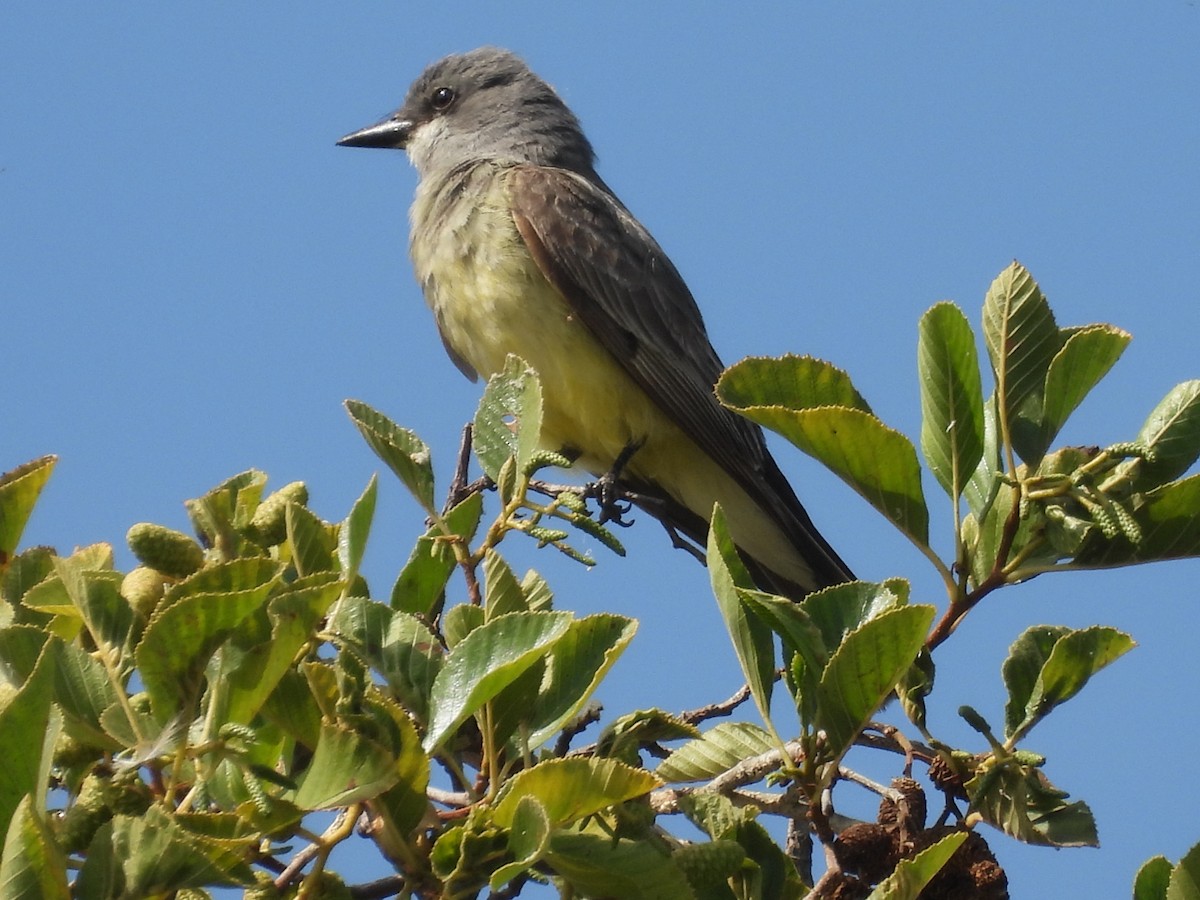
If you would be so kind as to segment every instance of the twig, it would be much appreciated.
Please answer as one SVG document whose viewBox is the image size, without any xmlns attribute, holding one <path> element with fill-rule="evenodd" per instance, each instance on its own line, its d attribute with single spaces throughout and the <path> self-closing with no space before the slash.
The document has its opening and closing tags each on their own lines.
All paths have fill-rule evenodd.
<svg viewBox="0 0 1200 900">
<path fill-rule="evenodd" d="M 751 696 L 749 685 L 744 685 L 734 694 L 724 701 L 707 705 L 680 713 L 679 718 L 688 723 L 694 725 L 711 718 L 731 715 L 733 711 Z"/>
<path fill-rule="evenodd" d="M 554 750 L 555 757 L 566 757 L 570 751 L 570 743 L 574 738 L 600 719 L 602 708 L 598 703 L 591 706 L 564 727 L 555 743 Z"/>
</svg>

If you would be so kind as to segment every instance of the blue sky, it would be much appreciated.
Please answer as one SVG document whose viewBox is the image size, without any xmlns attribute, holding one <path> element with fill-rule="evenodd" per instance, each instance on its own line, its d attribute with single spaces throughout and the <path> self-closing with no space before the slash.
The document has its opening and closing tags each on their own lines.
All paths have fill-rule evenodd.
<svg viewBox="0 0 1200 900">
<path fill-rule="evenodd" d="M 446 360 L 406 260 L 407 210 L 416 177 L 401 155 L 335 148 L 334 140 L 392 110 L 425 63 L 488 42 L 521 52 L 577 112 L 599 153 L 601 174 L 657 237 L 688 281 L 726 362 L 751 354 L 812 353 L 846 368 L 881 417 L 914 438 L 920 432 L 915 367 L 916 318 L 936 300 L 955 299 L 976 323 L 984 289 L 1014 256 L 1031 268 L 1064 325 L 1108 320 L 1134 333 L 1126 356 L 1069 425 L 1064 442 L 1101 444 L 1132 437 L 1151 407 L 1175 383 L 1199 376 L 1200 150 L 1200 8 L 1190 3 L 833 4 L 597 6 L 516 2 L 413 9 L 409 4 L 7 4 L 0 13 L 0 335 L 0 470 L 52 451 L 62 458 L 24 541 L 70 547 L 121 537 L 138 520 L 187 527 L 181 501 L 250 466 L 266 470 L 275 486 L 306 479 L 316 512 L 338 520 L 379 466 L 344 415 L 343 398 L 365 399 L 431 443 L 443 482 L 480 392 Z M 1135 570 L 1042 578 L 989 599 L 940 651 L 934 732 L 976 749 L 980 743 L 953 713 L 964 702 L 1001 721 L 1000 664 L 1010 643 L 1028 624 L 1110 624 L 1132 632 L 1140 645 L 1034 732 L 1028 745 L 1049 757 L 1048 775 L 1097 813 L 1101 850 L 1049 852 L 987 834 L 1010 875 L 1014 896 L 1127 896 L 1136 865 L 1155 852 L 1178 858 L 1195 840 L 1195 639 L 1200 562 L 1190 561 Z M 653 705 L 680 710 L 727 696 L 741 683 L 702 569 L 645 520 L 624 535 L 631 556 L 586 571 L 520 547 L 515 561 L 548 574 L 563 608 L 619 611 L 641 619 L 641 632 L 601 693 L 610 714 Z M 823 531 L 864 578 L 910 576 L 920 599 L 942 602 L 929 565 L 845 486 L 784 445 L 776 453 Z M 366 574 L 383 596 L 422 525 L 416 508 L 386 476 Z M 927 482 L 935 523 L 948 523 L 936 483 Z M 863 760 L 878 778 L 893 771 Z"/>
</svg>

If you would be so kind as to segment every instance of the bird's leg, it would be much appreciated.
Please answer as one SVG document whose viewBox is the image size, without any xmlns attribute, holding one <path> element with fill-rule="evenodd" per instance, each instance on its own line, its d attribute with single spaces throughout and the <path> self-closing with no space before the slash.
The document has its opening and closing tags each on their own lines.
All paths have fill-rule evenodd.
<svg viewBox="0 0 1200 900">
<path fill-rule="evenodd" d="M 652 499 L 623 488 L 620 483 L 620 476 L 634 455 L 642 446 L 642 441 L 630 441 L 620 452 L 608 471 L 586 487 L 586 495 L 596 499 L 599 509 L 598 524 L 605 524 L 611 522 L 622 527 L 628 527 L 633 521 L 624 519 L 635 503 L 644 503 Z"/>
</svg>

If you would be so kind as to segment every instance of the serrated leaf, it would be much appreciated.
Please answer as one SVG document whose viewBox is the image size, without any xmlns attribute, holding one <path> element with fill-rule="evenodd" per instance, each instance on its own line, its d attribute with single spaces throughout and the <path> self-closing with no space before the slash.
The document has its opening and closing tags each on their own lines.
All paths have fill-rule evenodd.
<svg viewBox="0 0 1200 900">
<path fill-rule="evenodd" d="M 1169 884 L 1167 890 L 1167 900 L 1200 900 L 1200 844 L 1192 847 L 1189 851 L 1172 870 Z"/>
<path fill-rule="evenodd" d="M 311 637 L 318 624 L 341 593 L 341 580 L 336 573 L 321 573 L 305 578 L 299 578 L 274 594 L 267 603 L 266 613 L 270 623 L 270 634 L 263 641 L 247 651 L 242 658 L 225 672 L 223 682 L 225 718 L 229 721 L 249 724 L 288 670 L 300 649 Z"/>
<path fill-rule="evenodd" d="M 1072 630 L 1064 626 L 1034 626 L 1024 631 L 1011 646 L 1002 667 L 1002 675 L 1008 694 L 1005 716 L 1005 734 L 1010 737 L 1026 718 L 1030 702 L 1035 690 L 1040 674 L 1056 643 Z"/>
<path fill-rule="evenodd" d="M 473 432 L 473 447 L 483 469 L 494 480 L 499 482 L 501 468 L 510 456 L 515 457 L 517 472 L 524 472 L 538 448 L 542 417 L 542 389 L 537 374 L 523 359 L 510 355 L 506 360 L 504 369 L 489 379 L 475 417 Z"/>
<path fill-rule="evenodd" d="M 1072 330 L 1050 364 L 1045 383 L 1041 421 L 1027 446 L 1018 448 L 1023 459 L 1032 462 L 1043 455 L 1075 409 L 1118 360 L 1131 339 L 1131 335 L 1115 326 L 1101 324 Z"/>
<path fill-rule="evenodd" d="M 557 831 L 552 834 L 545 858 L 555 873 L 573 887 L 579 896 L 615 898 L 622 900 L 696 900 L 696 895 L 675 863 L 648 840 L 615 839 L 604 834 Z"/>
<path fill-rule="evenodd" d="M 505 615 L 487 622 L 467 635 L 447 656 L 434 681 L 430 697 L 430 720 L 424 743 L 427 752 L 434 753 L 459 725 L 545 655 L 569 627 L 571 617 L 568 613 L 526 612 Z"/>
<path fill-rule="evenodd" d="M 253 878 L 243 860 L 248 848 L 246 840 L 231 844 L 206 838 L 181 826 L 177 820 L 155 805 L 139 816 L 118 815 L 112 820 L 114 857 L 119 860 L 124 877 L 124 896 L 149 897 L 185 889 L 219 885 L 252 884 Z"/>
<path fill-rule="evenodd" d="M 1133 900 L 1167 900 L 1167 894 L 1172 868 L 1170 862 L 1164 857 L 1160 855 L 1147 860 L 1139 869 L 1135 877 L 1133 893 Z"/>
<path fill-rule="evenodd" d="M 4 777 L 0 779 L 0 833 L 7 833 L 12 818 L 24 796 L 41 797 L 44 788 L 39 779 L 41 761 L 40 753 L 50 717 L 50 706 L 53 699 L 54 671 L 58 656 L 53 642 L 47 642 L 27 680 L 14 690 L 6 691 L 0 703 L 0 759 L 4 760 Z"/>
<path fill-rule="evenodd" d="M 708 780 L 728 770 L 744 760 L 778 749 L 778 744 L 768 732 L 754 724 L 742 722 L 725 722 L 718 724 L 703 734 L 701 738 L 687 742 L 676 750 L 655 768 L 655 775 L 667 782 L 691 782 Z"/>
<path fill-rule="evenodd" d="M 523 612 L 528 610 L 523 592 L 520 585 L 508 564 L 493 548 L 487 548 L 482 563 L 484 578 L 484 593 L 487 615 L 490 618 L 510 612 Z"/>
<path fill-rule="evenodd" d="M 1075 696 L 1096 673 L 1132 648 L 1135 644 L 1129 635 L 1108 627 L 1094 626 L 1063 634 L 1055 640 L 1025 702 L 1024 717 L 1011 731 L 1007 720 L 1012 711 L 1006 712 L 1006 731 L 1011 738 L 1024 735 L 1055 708 Z"/>
<path fill-rule="evenodd" d="M 121 574 L 116 572 L 85 569 L 81 560 L 73 558 L 54 560 L 55 571 L 76 610 L 96 644 L 110 653 L 118 652 L 127 645 L 134 625 L 134 614 L 128 603 L 120 594 Z"/>
<path fill-rule="evenodd" d="M 241 591 L 189 594 L 168 606 L 160 605 L 148 623 L 136 650 L 136 662 L 157 718 L 162 722 L 180 710 L 199 687 L 199 681 L 211 655 L 247 617 L 263 606 L 274 585 L 272 581 Z"/>
<path fill-rule="evenodd" d="M 348 647 L 360 655 L 364 662 L 385 679 L 389 687 L 400 701 L 421 721 L 427 716 L 430 692 L 443 658 L 443 652 L 437 639 L 425 624 L 412 615 L 392 610 L 380 603 L 362 598 L 348 598 L 339 608 L 334 627 Z"/>
<path fill-rule="evenodd" d="M 822 673 L 819 689 L 818 726 L 825 730 L 828 761 L 840 760 L 851 744 L 919 654 L 935 612 L 933 606 L 917 605 L 889 610 L 868 621 L 845 637 Z"/>
<path fill-rule="evenodd" d="M 533 797 L 541 804 L 551 825 L 556 828 L 578 821 L 616 804 L 641 796 L 662 785 L 660 780 L 653 774 L 612 759 L 571 757 L 547 760 L 521 772 L 505 783 L 493 810 L 493 822 L 504 827 L 510 827 L 522 797 Z"/>
<path fill-rule="evenodd" d="M 419 615 L 427 615 L 438 606 L 455 563 L 454 550 L 442 531 L 440 525 L 436 525 L 419 539 L 393 587 L 391 601 L 392 608 Z M 452 533 L 469 543 L 476 533 L 483 509 L 482 493 L 473 493 L 443 516 L 442 521 Z"/>
<path fill-rule="evenodd" d="M 1003 469 L 1000 453 L 997 402 L 995 392 L 983 404 L 983 445 L 980 460 L 965 486 L 963 492 L 972 515 L 978 520 L 984 518 L 1002 485 L 1000 475 Z"/>
<path fill-rule="evenodd" d="M 925 886 L 938 874 L 967 838 L 969 832 L 963 831 L 944 837 L 911 858 L 901 860 L 892 874 L 879 883 L 869 896 L 867 900 L 917 900 Z"/>
<path fill-rule="evenodd" d="M 751 407 L 778 406 L 793 410 L 799 410 L 827 406 L 848 407 L 870 412 L 868 404 L 854 387 L 847 373 L 825 361 L 806 356 L 789 355 L 778 358 L 750 357 L 730 366 L 720 377 L 716 386 L 716 393 L 721 402 L 735 410 Z"/>
<path fill-rule="evenodd" d="M 376 505 L 377 493 L 377 477 L 373 474 L 366 488 L 353 505 L 346 519 L 338 530 L 337 551 L 344 579 L 348 584 L 353 583 L 358 573 L 370 531 Z"/>
<path fill-rule="evenodd" d="M 1137 488 L 1144 490 L 1161 485 L 1181 475 L 1188 470 L 1200 455 L 1200 379 L 1178 384 L 1164 397 L 1150 414 L 1135 439 L 1152 450 L 1155 457 L 1154 461 L 1142 461 L 1137 475 Z"/>
<path fill-rule="evenodd" d="M 57 456 L 47 455 L 28 462 L 0 476 L 0 571 L 4 568 L 18 545 L 25 526 L 40 494 L 51 474 L 57 461 Z"/>
<path fill-rule="evenodd" d="M 298 504 L 288 502 L 285 516 L 288 542 L 291 549 L 292 561 L 301 577 L 334 570 L 334 553 L 338 540 L 324 522 L 307 508 Z"/>
<path fill-rule="evenodd" d="M 300 780 L 293 802 L 305 810 L 338 808 L 378 796 L 395 784 L 399 777 L 394 756 L 383 747 L 347 726 L 326 723 L 322 725 L 318 742 L 313 758 Z"/>
<path fill-rule="evenodd" d="M 858 409 L 833 407 L 799 410 L 765 407 L 733 407 L 742 415 L 781 434 L 804 452 L 812 456 L 835 473 L 913 540 L 924 547 L 928 541 L 928 515 L 920 480 L 920 467 L 914 446 L 903 434 L 886 426 L 872 414 Z"/>
<path fill-rule="evenodd" d="M 71 896 L 67 880 L 66 857 L 56 841 L 49 825 L 34 807 L 32 796 L 26 795 L 17 807 L 8 828 L 0 860 L 0 900 L 26 900 L 31 897 L 40 900 L 67 900 Z"/>
<path fill-rule="evenodd" d="M 952 499 L 956 501 L 981 460 L 984 448 L 983 396 L 974 334 L 964 314 L 953 303 L 943 302 L 934 306 L 923 315 L 919 323 L 918 364 L 922 411 L 921 448 L 931 471 Z"/>
<path fill-rule="evenodd" d="M 555 644 L 547 660 L 547 668 L 533 705 L 527 717 L 530 730 L 528 741 L 531 747 L 539 746 L 580 713 L 603 679 L 632 640 L 637 630 L 637 620 L 614 614 L 596 614 L 572 622 L 568 630 Z"/>
<path fill-rule="evenodd" d="M 428 446 L 413 432 L 397 425 L 384 415 L 361 401 L 347 400 L 345 406 L 354 423 L 371 448 L 409 490 L 427 513 L 434 514 L 434 478 Z"/>
<path fill-rule="evenodd" d="M 707 541 L 707 559 L 713 591 L 741 667 L 763 720 L 770 726 L 770 703 L 776 668 L 773 634 L 764 622 L 748 608 L 739 595 L 739 589 L 754 589 L 754 584 L 738 553 L 729 530 L 724 511 L 717 504 L 713 511 Z"/>
<path fill-rule="evenodd" d="M 1063 339 L 1046 299 L 1028 271 L 1014 260 L 993 282 L 986 295 L 983 310 L 984 338 L 995 376 L 1002 415 L 1011 423 L 1015 421 L 1026 401 L 1031 400 L 1040 410 L 1048 370 L 1052 360 L 1059 350 Z"/>
<path fill-rule="evenodd" d="M 1011 756 L 996 768 L 986 770 L 966 784 L 972 806 L 987 821 L 1018 840 L 1037 845 L 1063 847 L 1096 846 L 1098 842 L 1095 819 L 1087 805 L 1081 801 L 1067 803 L 1068 794 L 1055 787 L 1036 766 L 1018 764 Z"/>
<path fill-rule="evenodd" d="M 526 796 L 519 801 L 509 833 L 508 841 L 509 849 L 515 858 L 513 862 L 497 868 L 489 878 L 489 887 L 494 892 L 540 860 L 548 846 L 550 833 L 550 825 L 544 809 L 536 799 Z"/>
</svg>

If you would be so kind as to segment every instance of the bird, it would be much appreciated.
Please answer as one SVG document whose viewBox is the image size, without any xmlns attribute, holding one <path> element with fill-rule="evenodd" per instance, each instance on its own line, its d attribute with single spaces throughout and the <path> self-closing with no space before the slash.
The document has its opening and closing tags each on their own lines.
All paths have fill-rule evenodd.
<svg viewBox="0 0 1200 900">
<path fill-rule="evenodd" d="M 540 447 L 561 453 L 597 477 L 609 477 L 668 528 L 703 546 L 715 503 L 721 503 L 734 542 L 758 588 L 795 598 L 854 578 L 851 570 L 822 536 L 767 448 L 761 428 L 720 405 L 713 388 L 724 367 L 709 339 L 699 307 L 681 275 L 660 246 L 596 172 L 596 154 L 577 118 L 552 87 L 511 50 L 484 47 L 436 60 L 412 83 L 399 110 L 338 140 L 340 146 L 405 150 L 419 177 L 410 213 L 412 265 L 449 357 L 468 378 L 489 377 L 503 369 L 510 354 L 521 358 L 539 375 L 544 396 Z"/>
</svg>

